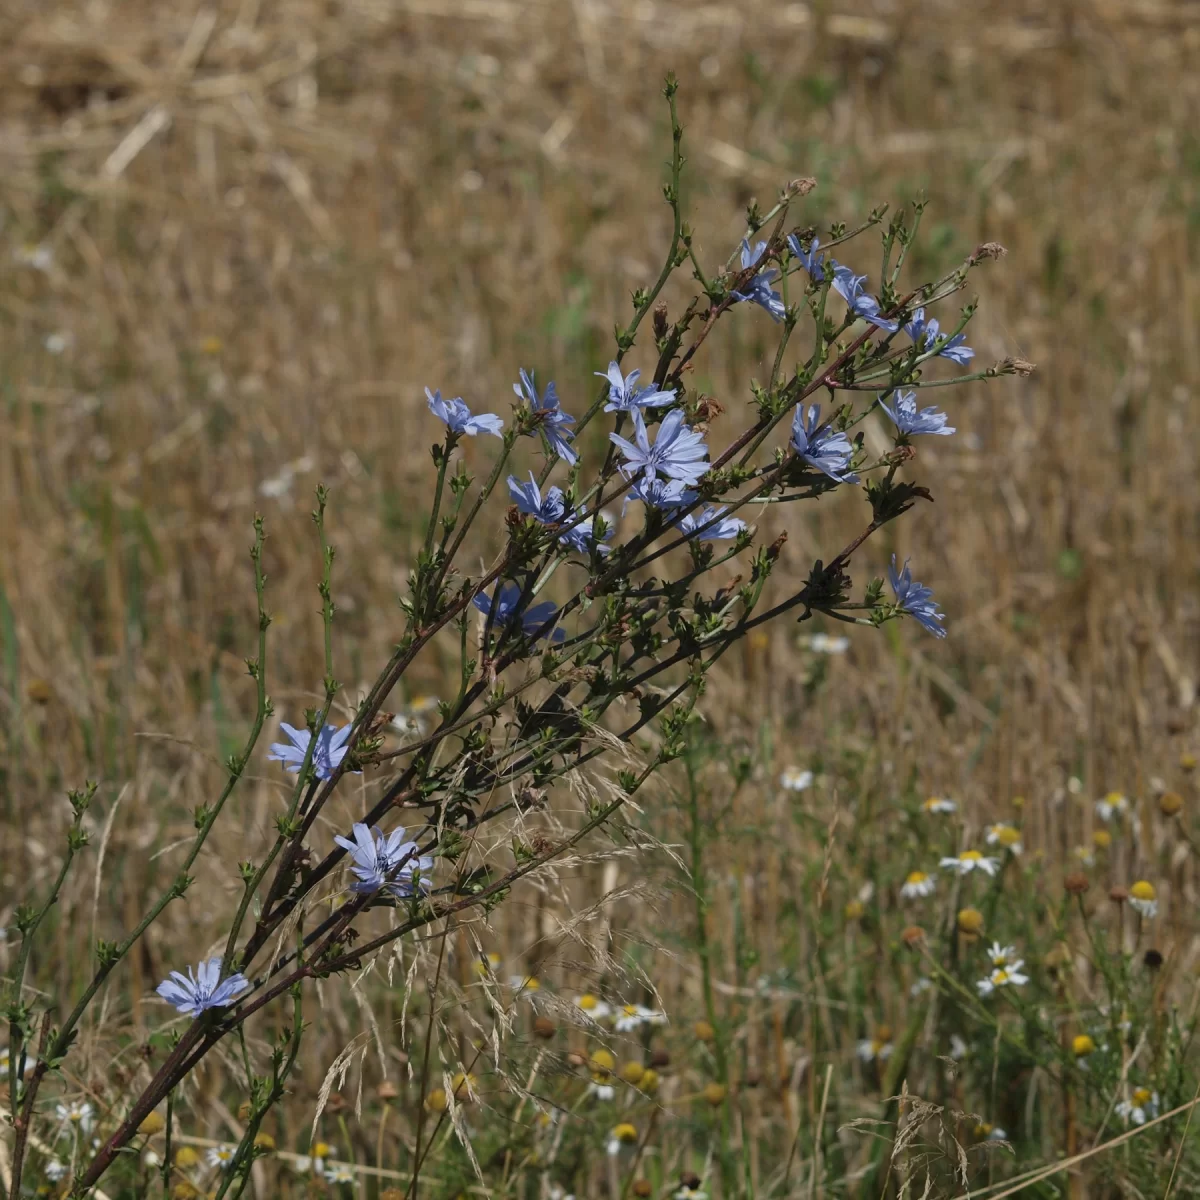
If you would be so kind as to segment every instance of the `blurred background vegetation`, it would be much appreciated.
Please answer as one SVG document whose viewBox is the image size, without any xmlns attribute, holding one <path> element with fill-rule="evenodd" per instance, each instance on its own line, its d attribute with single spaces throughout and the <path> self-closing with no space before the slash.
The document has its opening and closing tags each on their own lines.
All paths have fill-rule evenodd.
<svg viewBox="0 0 1200 1200">
<path fill-rule="evenodd" d="M 749 644 L 705 697 L 706 747 L 636 818 L 627 843 L 525 891 L 450 947 L 454 980 L 468 989 L 479 946 L 565 996 L 600 988 L 615 970 L 644 970 L 673 1024 L 653 1035 L 675 1058 L 659 1098 L 666 1113 L 629 1179 L 653 1160 L 656 1195 L 733 1146 L 760 1194 L 853 1194 L 874 1155 L 869 1134 L 836 1128 L 857 1117 L 893 1118 L 884 1076 L 855 1052 L 880 1024 L 902 1032 L 918 1009 L 899 884 L 909 870 L 980 841 L 988 822 L 1018 823 L 1025 853 L 1006 881 L 1024 916 L 995 936 L 1016 940 L 1052 997 L 1043 955 L 1087 949 L 1056 922 L 1063 874 L 1084 869 L 1097 919 L 1111 922 L 1106 891 L 1144 877 L 1158 886 L 1161 914 L 1129 949 L 1157 948 L 1168 966 L 1136 1001 L 1159 1013 L 1194 1013 L 1200 948 L 1193 840 L 1198 648 L 1197 404 L 1200 385 L 1200 10 L 1185 1 L 668 3 L 663 0 L 231 0 L 215 3 L 9 1 L 0 12 L 0 857 L 0 920 L 56 870 L 69 786 L 101 780 L 103 863 L 75 878 L 57 917 L 60 954 L 37 964 L 39 987 L 70 996 L 87 972 L 86 939 L 129 927 L 170 873 L 170 853 L 214 790 L 252 712 L 253 585 L 246 553 L 254 510 L 267 516 L 272 694 L 284 719 L 317 700 L 322 666 L 311 488 L 332 487 L 338 673 L 353 703 L 401 630 L 396 601 L 422 537 L 431 476 L 424 385 L 502 413 L 519 365 L 556 380 L 567 410 L 581 411 L 635 290 L 655 277 L 671 223 L 660 190 L 670 144 L 661 77 L 677 72 L 688 157 L 684 198 L 703 262 L 725 261 L 755 197 L 768 206 L 789 177 L 819 180 L 795 216 L 804 224 L 856 223 L 877 203 L 930 198 L 911 279 L 946 270 L 987 239 L 1010 254 L 971 276 L 982 306 L 969 332 L 980 366 L 1011 355 L 1038 363 L 1036 375 L 942 394 L 959 435 L 921 451 L 913 472 L 937 497 L 855 565 L 859 585 L 896 550 L 938 594 L 952 636 L 937 644 L 910 625 L 854 633 L 845 655 L 813 653 L 807 627 L 783 625 Z M 105 1110 L 141 1067 L 131 1050 L 162 1018 L 146 997 L 185 944 L 195 959 L 237 901 L 236 858 L 267 835 L 282 785 L 265 763 L 200 873 L 205 887 L 148 934 L 70 1083 Z M 943 1073 L 933 1044 L 908 1087 L 998 1125 L 1036 1162 L 1078 1150 L 1102 1133 L 1028 1064 L 987 1059 L 973 1085 Z M 691 383 L 724 405 L 714 441 L 736 429 L 773 345 L 763 314 L 739 313 L 699 359 Z M 846 494 L 763 524 L 788 530 L 781 583 L 794 585 L 859 529 L 862 499 Z M 362 1024 L 355 1001 L 329 987 L 304 1077 L 275 1135 L 303 1153 L 323 1072 Z M 205 1075 L 188 1131 L 220 1140 L 237 1120 L 219 1065 Z M 402 1151 L 375 1156 L 375 1120 L 341 1109 L 328 1133 L 349 1160 L 402 1167 Z M 1133 1187 L 1138 1162 L 1113 1154 L 1052 1194 Z M 1094 846 L 1095 799 L 1114 789 L 1129 796 L 1132 817 L 1109 845 Z M 454 660 L 431 653 L 389 708 L 437 695 Z M 919 921 L 954 942 L 954 900 L 947 886 Z M 934 833 L 918 811 L 926 795 L 954 796 L 960 811 Z M 698 919 L 692 846 L 698 813 L 708 870 Z M 876 277 L 875 242 L 862 238 L 847 258 Z M 777 785 L 789 765 L 816 773 L 803 793 Z M 387 1141 L 411 1136 L 404 1091 Z M 386 1021 L 393 1067 L 412 1049 Z M 557 1048 L 586 1053 L 588 1038 L 567 1029 Z M 1182 796 L 1182 813 L 1160 814 L 1162 793 Z M 692 1023 L 716 1018 L 717 1046 Z M 728 1095 L 695 1100 L 715 1078 Z"/>
</svg>

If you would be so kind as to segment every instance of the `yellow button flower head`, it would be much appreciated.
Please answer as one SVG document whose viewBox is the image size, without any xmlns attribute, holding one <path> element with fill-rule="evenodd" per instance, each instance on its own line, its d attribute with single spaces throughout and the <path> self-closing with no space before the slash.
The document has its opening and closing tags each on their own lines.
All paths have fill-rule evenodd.
<svg viewBox="0 0 1200 1200">
<path fill-rule="evenodd" d="M 1178 792 L 1166 791 L 1159 798 L 1159 809 L 1164 816 L 1171 817 L 1176 815 L 1182 810 L 1184 802 L 1182 797 Z"/>
<path fill-rule="evenodd" d="M 1092 835 L 1093 845 L 1098 849 L 1105 850 L 1112 846 L 1112 834 L 1106 829 L 1096 829 Z"/>
<path fill-rule="evenodd" d="M 1094 1053 L 1096 1048 L 1094 1040 L 1088 1034 L 1079 1034 L 1074 1037 L 1072 1043 L 1072 1048 L 1073 1052 L 1077 1058 L 1082 1058 Z"/>
<path fill-rule="evenodd" d="M 694 1035 L 700 1042 L 711 1042 L 715 1037 L 715 1031 L 713 1027 L 709 1022 L 701 1020 L 694 1023 L 693 1028 Z"/>
<path fill-rule="evenodd" d="M 602 1047 L 596 1047 L 589 1056 L 592 1068 L 596 1073 L 608 1074 L 614 1069 L 615 1059 L 611 1052 Z"/>
<path fill-rule="evenodd" d="M 979 910 L 970 907 L 960 910 L 957 916 L 958 927 L 964 934 L 977 935 L 982 931 L 984 924 L 984 919 L 982 914 Z"/>
<path fill-rule="evenodd" d="M 638 1084 L 639 1090 L 648 1095 L 653 1095 L 657 1090 L 660 1081 L 660 1077 L 657 1071 L 651 1068 L 649 1068 L 644 1071 Z"/>
<path fill-rule="evenodd" d="M 712 1081 L 705 1085 L 703 1092 L 704 1098 L 709 1105 L 715 1107 L 720 1105 L 724 1101 L 726 1094 L 726 1089 L 722 1084 L 716 1081 Z"/>
<path fill-rule="evenodd" d="M 635 1126 L 627 1122 L 623 1122 L 614 1127 L 612 1132 L 614 1137 L 621 1142 L 627 1144 L 636 1143 L 638 1136 Z"/>
<path fill-rule="evenodd" d="M 193 1148 L 189 1146 L 184 1146 L 176 1151 L 174 1158 L 175 1165 L 180 1168 L 185 1169 L 195 1166 L 200 1161 L 198 1152 Z"/>
<path fill-rule="evenodd" d="M 138 1126 L 138 1133 L 148 1136 L 152 1136 L 162 1131 L 165 1127 L 165 1119 L 157 1112 L 151 1111 Z"/>
<path fill-rule="evenodd" d="M 865 911 L 865 907 L 861 901 L 855 899 L 850 901 L 845 905 L 844 912 L 845 919 L 849 921 L 856 921 L 861 919 Z"/>
<path fill-rule="evenodd" d="M 644 1065 L 634 1060 L 624 1063 L 620 1070 L 620 1077 L 626 1082 L 636 1087 L 642 1080 L 646 1072 Z"/>
</svg>

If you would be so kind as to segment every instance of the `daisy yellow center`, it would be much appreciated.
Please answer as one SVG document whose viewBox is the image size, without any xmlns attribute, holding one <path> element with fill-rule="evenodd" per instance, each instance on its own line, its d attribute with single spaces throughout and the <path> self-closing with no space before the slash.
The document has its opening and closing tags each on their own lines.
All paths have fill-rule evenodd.
<svg viewBox="0 0 1200 1200">
<path fill-rule="evenodd" d="M 928 877 L 926 873 L 919 871 L 913 871 L 907 877 L 907 883 L 914 885 L 922 884 L 926 881 Z"/>
<path fill-rule="evenodd" d="M 960 860 L 966 862 L 974 862 L 982 860 L 983 856 L 981 852 L 976 850 L 969 850 L 963 852 L 960 856 Z"/>
<path fill-rule="evenodd" d="M 1112 791 L 1106 795 L 1105 800 L 1108 805 L 1115 808 L 1122 807 L 1125 803 L 1125 799 L 1124 795 L 1118 792 Z"/>
<path fill-rule="evenodd" d="M 937 797 L 929 797 L 924 803 L 923 807 L 927 810 L 932 810 L 940 804 L 940 799 Z"/>
<path fill-rule="evenodd" d="M 636 1128 L 631 1124 L 626 1122 L 617 1125 L 613 1130 L 613 1135 L 619 1142 L 630 1143 L 637 1141 L 637 1133 Z"/>
<path fill-rule="evenodd" d="M 1089 1036 L 1084 1034 L 1075 1036 L 1072 1045 L 1075 1055 L 1079 1057 L 1083 1057 L 1094 1052 L 1095 1048 L 1094 1040 Z"/>
<path fill-rule="evenodd" d="M 593 1069 L 607 1073 L 613 1069 L 615 1062 L 613 1055 L 607 1050 L 603 1048 L 597 1048 L 591 1052 L 590 1059 Z"/>
<path fill-rule="evenodd" d="M 994 829 L 998 842 L 1005 847 L 1010 847 L 1016 844 L 1020 841 L 1020 831 L 1013 826 L 1005 825 L 999 825 Z"/>
<path fill-rule="evenodd" d="M 638 1011 L 637 1006 L 632 1004 L 627 1004 L 623 1006 L 623 1013 L 627 1016 L 636 1016 Z"/>
<path fill-rule="evenodd" d="M 993 964 L 998 967 L 1003 967 L 1007 965 L 1008 957 L 1005 953 L 1000 953 L 993 956 Z"/>
<path fill-rule="evenodd" d="M 1156 890 L 1152 884 L 1145 880 L 1141 880 L 1134 883 L 1130 889 L 1130 894 L 1132 898 L 1142 901 L 1153 901 L 1156 896 Z"/>
<path fill-rule="evenodd" d="M 321 1142 L 317 1142 L 312 1147 L 312 1156 L 316 1158 L 325 1158 L 330 1155 L 331 1149 L 327 1143 Z"/>
<path fill-rule="evenodd" d="M 1135 1089 L 1132 1095 L 1132 1101 L 1135 1106 L 1139 1107 L 1143 1107 L 1151 1100 L 1152 1094 L 1149 1090 L 1143 1087 Z"/>
<path fill-rule="evenodd" d="M 585 994 L 579 998 L 578 1006 L 585 1011 L 590 1011 L 595 1009 L 598 1005 L 598 1001 L 597 997 L 591 994 Z"/>
<path fill-rule="evenodd" d="M 1002 969 L 997 969 L 993 974 L 993 982 L 997 985 L 1007 983 L 1009 976 L 1006 970 Z"/>
<path fill-rule="evenodd" d="M 1107 830 L 1099 829 L 1093 833 L 1093 844 L 1099 848 L 1106 849 L 1112 844 L 1112 836 Z"/>
</svg>

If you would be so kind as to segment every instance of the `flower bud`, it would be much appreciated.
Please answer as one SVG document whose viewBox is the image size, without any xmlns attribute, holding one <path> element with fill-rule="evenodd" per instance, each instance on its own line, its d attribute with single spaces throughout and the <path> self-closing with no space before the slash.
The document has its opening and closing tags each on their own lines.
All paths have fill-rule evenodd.
<svg viewBox="0 0 1200 1200">
<path fill-rule="evenodd" d="M 1096 1047 L 1093 1039 L 1088 1034 L 1081 1034 L 1074 1037 L 1072 1043 L 1072 1051 L 1077 1058 L 1081 1058 L 1094 1053 Z"/>
<path fill-rule="evenodd" d="M 1167 817 L 1175 816 L 1183 809 L 1183 798 L 1178 792 L 1168 791 L 1161 795 L 1158 802 L 1160 812 Z"/>
<path fill-rule="evenodd" d="M 716 1081 L 711 1081 L 703 1088 L 703 1096 L 706 1102 L 711 1106 L 716 1107 L 724 1102 L 726 1095 L 726 1088 L 720 1083 Z"/>
<path fill-rule="evenodd" d="M 162 1115 L 155 1111 L 151 1111 L 141 1122 L 138 1127 L 138 1133 L 148 1136 L 153 1136 L 162 1131 L 165 1127 L 166 1122 Z"/>
<path fill-rule="evenodd" d="M 636 1087 L 643 1078 L 646 1072 L 644 1065 L 634 1059 L 622 1065 L 619 1073 L 622 1080 Z"/>
<path fill-rule="evenodd" d="M 984 919 L 982 913 L 973 908 L 968 907 L 959 911 L 957 915 L 957 924 L 960 931 L 971 936 L 979 935 L 984 926 Z"/>
</svg>

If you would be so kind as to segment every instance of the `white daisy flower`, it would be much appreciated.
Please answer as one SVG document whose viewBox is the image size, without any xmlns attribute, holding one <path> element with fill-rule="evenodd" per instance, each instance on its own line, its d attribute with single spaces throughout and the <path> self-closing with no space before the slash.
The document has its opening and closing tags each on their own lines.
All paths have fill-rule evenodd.
<svg viewBox="0 0 1200 1200">
<path fill-rule="evenodd" d="M 1008 1140 L 1008 1136 L 1005 1130 L 1000 1127 L 992 1127 L 987 1134 L 986 1140 L 995 1142 Z"/>
<path fill-rule="evenodd" d="M 975 870 L 980 870 L 990 876 L 995 876 L 1000 861 L 993 857 L 984 856 L 979 850 L 967 850 L 962 852 L 956 857 L 948 857 L 941 859 L 940 865 L 943 869 L 952 870 L 962 877 Z"/>
<path fill-rule="evenodd" d="M 780 778 L 780 786 L 786 790 L 800 792 L 808 789 L 812 786 L 814 779 L 813 772 L 793 766 L 789 766 L 782 771 Z"/>
<path fill-rule="evenodd" d="M 540 989 L 540 982 L 535 976 L 529 975 L 520 975 L 514 974 L 509 977 L 508 982 L 510 987 L 516 990 L 527 994 L 536 991 Z"/>
<path fill-rule="evenodd" d="M 1117 817 L 1123 816 L 1129 811 L 1129 803 L 1127 797 L 1123 794 L 1112 790 L 1104 797 L 1095 802 L 1095 811 L 1102 821 L 1108 822 Z"/>
<path fill-rule="evenodd" d="M 933 989 L 934 985 L 932 980 L 929 977 L 921 976 L 910 986 L 910 996 L 915 998 Z"/>
<path fill-rule="evenodd" d="M 594 1021 L 600 1022 L 609 1018 L 613 1012 L 613 1007 L 593 994 L 586 993 L 575 997 L 574 1002 L 577 1008 L 581 1010 L 585 1016 Z"/>
<path fill-rule="evenodd" d="M 1156 916 L 1158 910 L 1156 890 L 1152 884 L 1144 880 L 1139 880 L 1132 885 L 1129 890 L 1129 903 L 1144 919 L 1150 919 Z"/>
<path fill-rule="evenodd" d="M 934 891 L 936 885 L 933 877 L 921 871 L 913 871 L 907 875 L 906 879 L 900 890 L 901 896 L 905 898 L 914 898 L 930 896 Z"/>
<path fill-rule="evenodd" d="M 68 1169 L 66 1165 L 60 1161 L 52 1158 L 45 1164 L 44 1171 L 46 1178 L 52 1182 L 57 1182 L 66 1176 Z"/>
<path fill-rule="evenodd" d="M 615 1088 L 609 1080 L 609 1076 L 594 1076 L 586 1089 L 586 1095 L 594 1097 L 598 1100 L 604 1102 L 612 1101 L 615 1096 Z"/>
<path fill-rule="evenodd" d="M 1021 855 L 1023 848 L 1020 831 L 1014 826 L 1008 823 L 1000 822 L 987 827 L 986 834 L 986 841 L 988 845 L 998 845 L 1015 855 Z"/>
<path fill-rule="evenodd" d="M 1159 1100 L 1158 1093 L 1144 1087 L 1139 1087 L 1133 1090 L 1129 1100 L 1125 1100 L 1115 1105 L 1115 1112 L 1125 1120 L 1126 1124 L 1142 1125 L 1149 1119 L 1158 1116 Z"/>
<path fill-rule="evenodd" d="M 922 811 L 928 814 L 949 814 L 957 811 L 957 803 L 950 799 L 931 796 L 922 803 Z"/>
<path fill-rule="evenodd" d="M 810 636 L 808 643 L 809 648 L 816 653 L 823 653 L 831 655 L 839 655 L 846 652 L 850 643 L 849 638 L 844 636 L 833 636 L 823 633 L 817 633 Z"/>
<path fill-rule="evenodd" d="M 988 977 L 977 982 L 976 986 L 981 996 L 988 996 L 998 989 L 1010 986 L 1020 987 L 1028 982 L 1028 976 L 1022 973 L 1023 960 L 1016 959 L 1008 967 L 998 967 L 993 970 Z"/>
<path fill-rule="evenodd" d="M 496 952 L 490 952 L 476 961 L 474 969 L 476 974 L 482 978 L 492 977 L 502 963 L 501 955 Z"/>
<path fill-rule="evenodd" d="M 237 1148 L 234 1144 L 224 1143 L 209 1148 L 206 1153 L 206 1160 L 209 1166 L 225 1169 L 230 1166 L 236 1153 Z"/>
<path fill-rule="evenodd" d="M 955 1033 L 950 1036 L 950 1047 L 949 1056 L 956 1061 L 960 1061 L 968 1055 L 969 1048 L 965 1040 L 959 1034 Z"/>
<path fill-rule="evenodd" d="M 63 1127 L 63 1132 L 73 1128 L 83 1135 L 89 1135 L 94 1125 L 95 1117 L 92 1105 L 85 1101 L 68 1104 L 59 1103 L 56 1107 L 56 1118 Z"/>
<path fill-rule="evenodd" d="M 351 1166 L 341 1162 L 332 1161 L 327 1165 L 325 1177 L 332 1184 L 352 1184 L 355 1180 L 354 1172 Z"/>
<path fill-rule="evenodd" d="M 681 1185 L 679 1189 L 673 1194 L 673 1200 L 708 1200 L 708 1193 L 697 1188 L 692 1188 L 686 1185 Z"/>
<path fill-rule="evenodd" d="M 890 1029 L 882 1027 L 877 1030 L 874 1038 L 860 1040 L 857 1045 L 857 1055 L 863 1063 L 884 1062 L 891 1056 L 893 1049 Z"/>
<path fill-rule="evenodd" d="M 10 1065 L 10 1050 L 7 1044 L 0 1048 L 0 1080 L 5 1080 L 9 1077 Z M 26 1050 L 23 1074 L 27 1078 L 34 1069 L 37 1059 Z"/>
<path fill-rule="evenodd" d="M 615 1026 L 616 1032 L 632 1032 L 645 1024 L 654 1025 L 666 1024 L 667 1018 L 665 1013 L 635 1004 L 625 1004 L 617 1012 Z"/>
<path fill-rule="evenodd" d="M 614 1127 L 611 1131 L 606 1146 L 606 1151 L 609 1156 L 617 1156 L 624 1146 L 636 1144 L 638 1137 L 635 1126 L 627 1122 L 622 1122 Z"/>
<path fill-rule="evenodd" d="M 993 967 L 1006 967 L 1016 960 L 1016 948 L 1012 946 L 1001 946 L 998 942 L 994 942 L 988 951 Z"/>
</svg>

